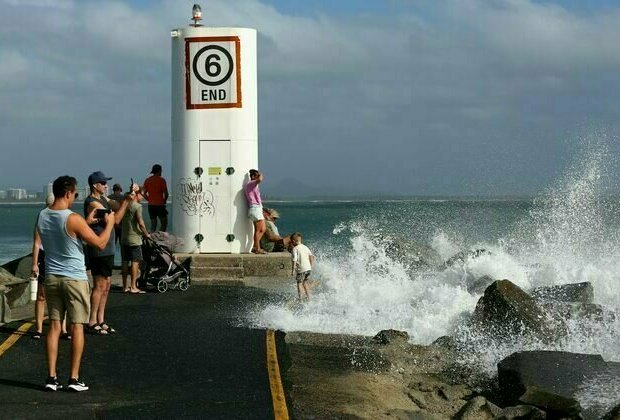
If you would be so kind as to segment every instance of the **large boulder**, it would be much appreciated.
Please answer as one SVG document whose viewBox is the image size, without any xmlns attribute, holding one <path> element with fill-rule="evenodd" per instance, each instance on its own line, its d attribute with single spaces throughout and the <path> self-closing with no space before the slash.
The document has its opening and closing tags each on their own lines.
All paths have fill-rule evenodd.
<svg viewBox="0 0 620 420">
<path fill-rule="evenodd" d="M 592 303 L 592 304 L 576 302 L 555 302 L 551 303 L 546 303 L 542 305 L 562 318 L 567 320 L 570 319 L 588 319 L 603 322 L 606 318 L 613 319 L 615 318 L 615 313 L 610 311 L 606 311 L 601 305 Z"/>
<path fill-rule="evenodd" d="M 538 300 L 560 302 L 576 302 L 586 304 L 591 304 L 594 299 L 594 288 L 590 282 L 581 282 L 583 283 L 566 284 L 547 287 L 542 287 L 536 288 L 531 291 L 531 296 Z"/>
<path fill-rule="evenodd" d="M 602 375 L 609 374 L 609 367 L 600 355 L 581 354 L 555 351 L 526 351 L 514 353 L 498 363 L 498 383 L 502 395 L 508 404 L 514 404 L 521 403 L 536 406 L 556 416 L 564 416 L 575 417 L 580 413 L 582 408 L 578 398 L 580 388 L 585 382 Z"/>
<path fill-rule="evenodd" d="M 471 321 L 482 331 L 496 338 L 514 339 L 515 335 L 531 335 L 545 342 L 554 342 L 566 333 L 566 328 L 560 319 L 555 318 L 541 307 L 537 302 L 519 287 L 508 280 L 497 280 L 487 288 L 477 304 Z"/>
<path fill-rule="evenodd" d="M 481 294 L 485 291 L 487 287 L 493 283 L 495 279 L 488 275 L 485 275 L 480 277 L 476 278 L 467 279 L 466 287 L 468 292 L 472 295 L 476 295 Z"/>
<path fill-rule="evenodd" d="M 388 330 L 383 330 L 378 333 L 373 337 L 373 341 L 379 344 L 384 344 L 382 345 L 393 343 L 391 342 L 407 343 L 409 339 L 408 332 L 391 329 Z"/>
<path fill-rule="evenodd" d="M 620 404 L 616 406 L 602 417 L 603 420 L 620 420 Z"/>
<path fill-rule="evenodd" d="M 385 238 L 380 238 L 384 244 L 384 248 L 387 255 L 391 258 L 402 263 L 405 266 L 411 269 L 437 268 L 444 262 L 438 252 L 431 247 L 427 245 L 416 242 L 409 239 L 397 238 Z"/>
<path fill-rule="evenodd" d="M 12 313 L 13 309 L 27 304 L 30 300 L 30 288 L 29 281 L 23 278 L 17 277 L 3 266 L 4 267 L 0 267 L 0 323 L 5 323 L 14 320 Z M 18 260 L 15 264 L 9 268 L 17 267 Z M 31 265 L 31 259 L 26 263 Z"/>
<path fill-rule="evenodd" d="M 5 269 L 1 267 L 0 268 L 0 285 L 11 285 L 23 282 L 25 280 L 22 278 L 17 277 L 10 272 Z"/>
<path fill-rule="evenodd" d="M 474 249 L 476 250 L 461 251 L 454 255 L 444 262 L 444 266 L 448 267 L 452 266 L 456 264 L 462 264 L 468 259 L 478 258 L 483 255 L 491 255 L 491 253 L 485 249 Z"/>
</svg>

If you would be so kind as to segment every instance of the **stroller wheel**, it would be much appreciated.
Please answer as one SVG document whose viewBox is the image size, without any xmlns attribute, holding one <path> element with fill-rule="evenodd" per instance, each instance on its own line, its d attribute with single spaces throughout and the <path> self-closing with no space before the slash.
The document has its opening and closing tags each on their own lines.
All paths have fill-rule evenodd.
<svg viewBox="0 0 620 420">
<path fill-rule="evenodd" d="M 168 287 L 168 283 L 164 280 L 159 280 L 157 284 L 157 290 L 161 293 L 163 293 L 167 291 Z"/>
<path fill-rule="evenodd" d="M 181 280 L 178 285 L 179 285 L 179 289 L 182 291 L 184 291 L 188 290 L 189 286 L 189 282 L 186 280 Z"/>
</svg>

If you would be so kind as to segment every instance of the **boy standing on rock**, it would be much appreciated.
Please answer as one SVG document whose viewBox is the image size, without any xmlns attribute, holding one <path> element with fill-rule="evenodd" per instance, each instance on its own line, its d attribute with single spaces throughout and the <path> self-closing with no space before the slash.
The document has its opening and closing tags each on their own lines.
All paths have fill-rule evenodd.
<svg viewBox="0 0 620 420">
<path fill-rule="evenodd" d="M 292 248 L 291 252 L 292 256 L 292 266 L 291 275 L 295 276 L 296 280 L 299 300 L 310 300 L 310 292 L 309 279 L 314 262 L 314 256 L 309 248 L 302 243 L 302 236 L 300 232 L 296 232 L 291 235 L 291 244 Z"/>
</svg>

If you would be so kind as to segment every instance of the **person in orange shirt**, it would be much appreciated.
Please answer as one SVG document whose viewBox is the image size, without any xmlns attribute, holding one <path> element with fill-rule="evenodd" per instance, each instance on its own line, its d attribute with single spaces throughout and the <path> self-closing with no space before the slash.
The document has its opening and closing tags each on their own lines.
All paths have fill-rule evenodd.
<svg viewBox="0 0 620 420">
<path fill-rule="evenodd" d="M 144 194 L 148 202 L 148 210 L 150 221 L 150 228 L 151 232 L 157 231 L 157 219 L 159 219 L 161 228 L 160 230 L 165 232 L 167 228 L 167 217 L 168 213 L 166 207 L 166 202 L 169 196 L 167 186 L 166 180 L 161 176 L 162 172 L 162 166 L 158 164 L 154 164 L 151 171 L 151 175 L 145 180 L 143 186 Z"/>
</svg>

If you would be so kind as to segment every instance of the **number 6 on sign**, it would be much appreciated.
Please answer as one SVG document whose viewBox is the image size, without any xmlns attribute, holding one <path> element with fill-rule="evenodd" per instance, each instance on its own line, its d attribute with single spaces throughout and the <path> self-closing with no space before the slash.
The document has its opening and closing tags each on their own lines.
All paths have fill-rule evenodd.
<svg viewBox="0 0 620 420">
<path fill-rule="evenodd" d="M 185 55 L 186 109 L 231 108 L 240 108 L 242 104 L 241 92 L 240 53 L 240 41 L 238 37 L 233 36 L 229 37 L 201 37 L 185 39 Z"/>
</svg>

